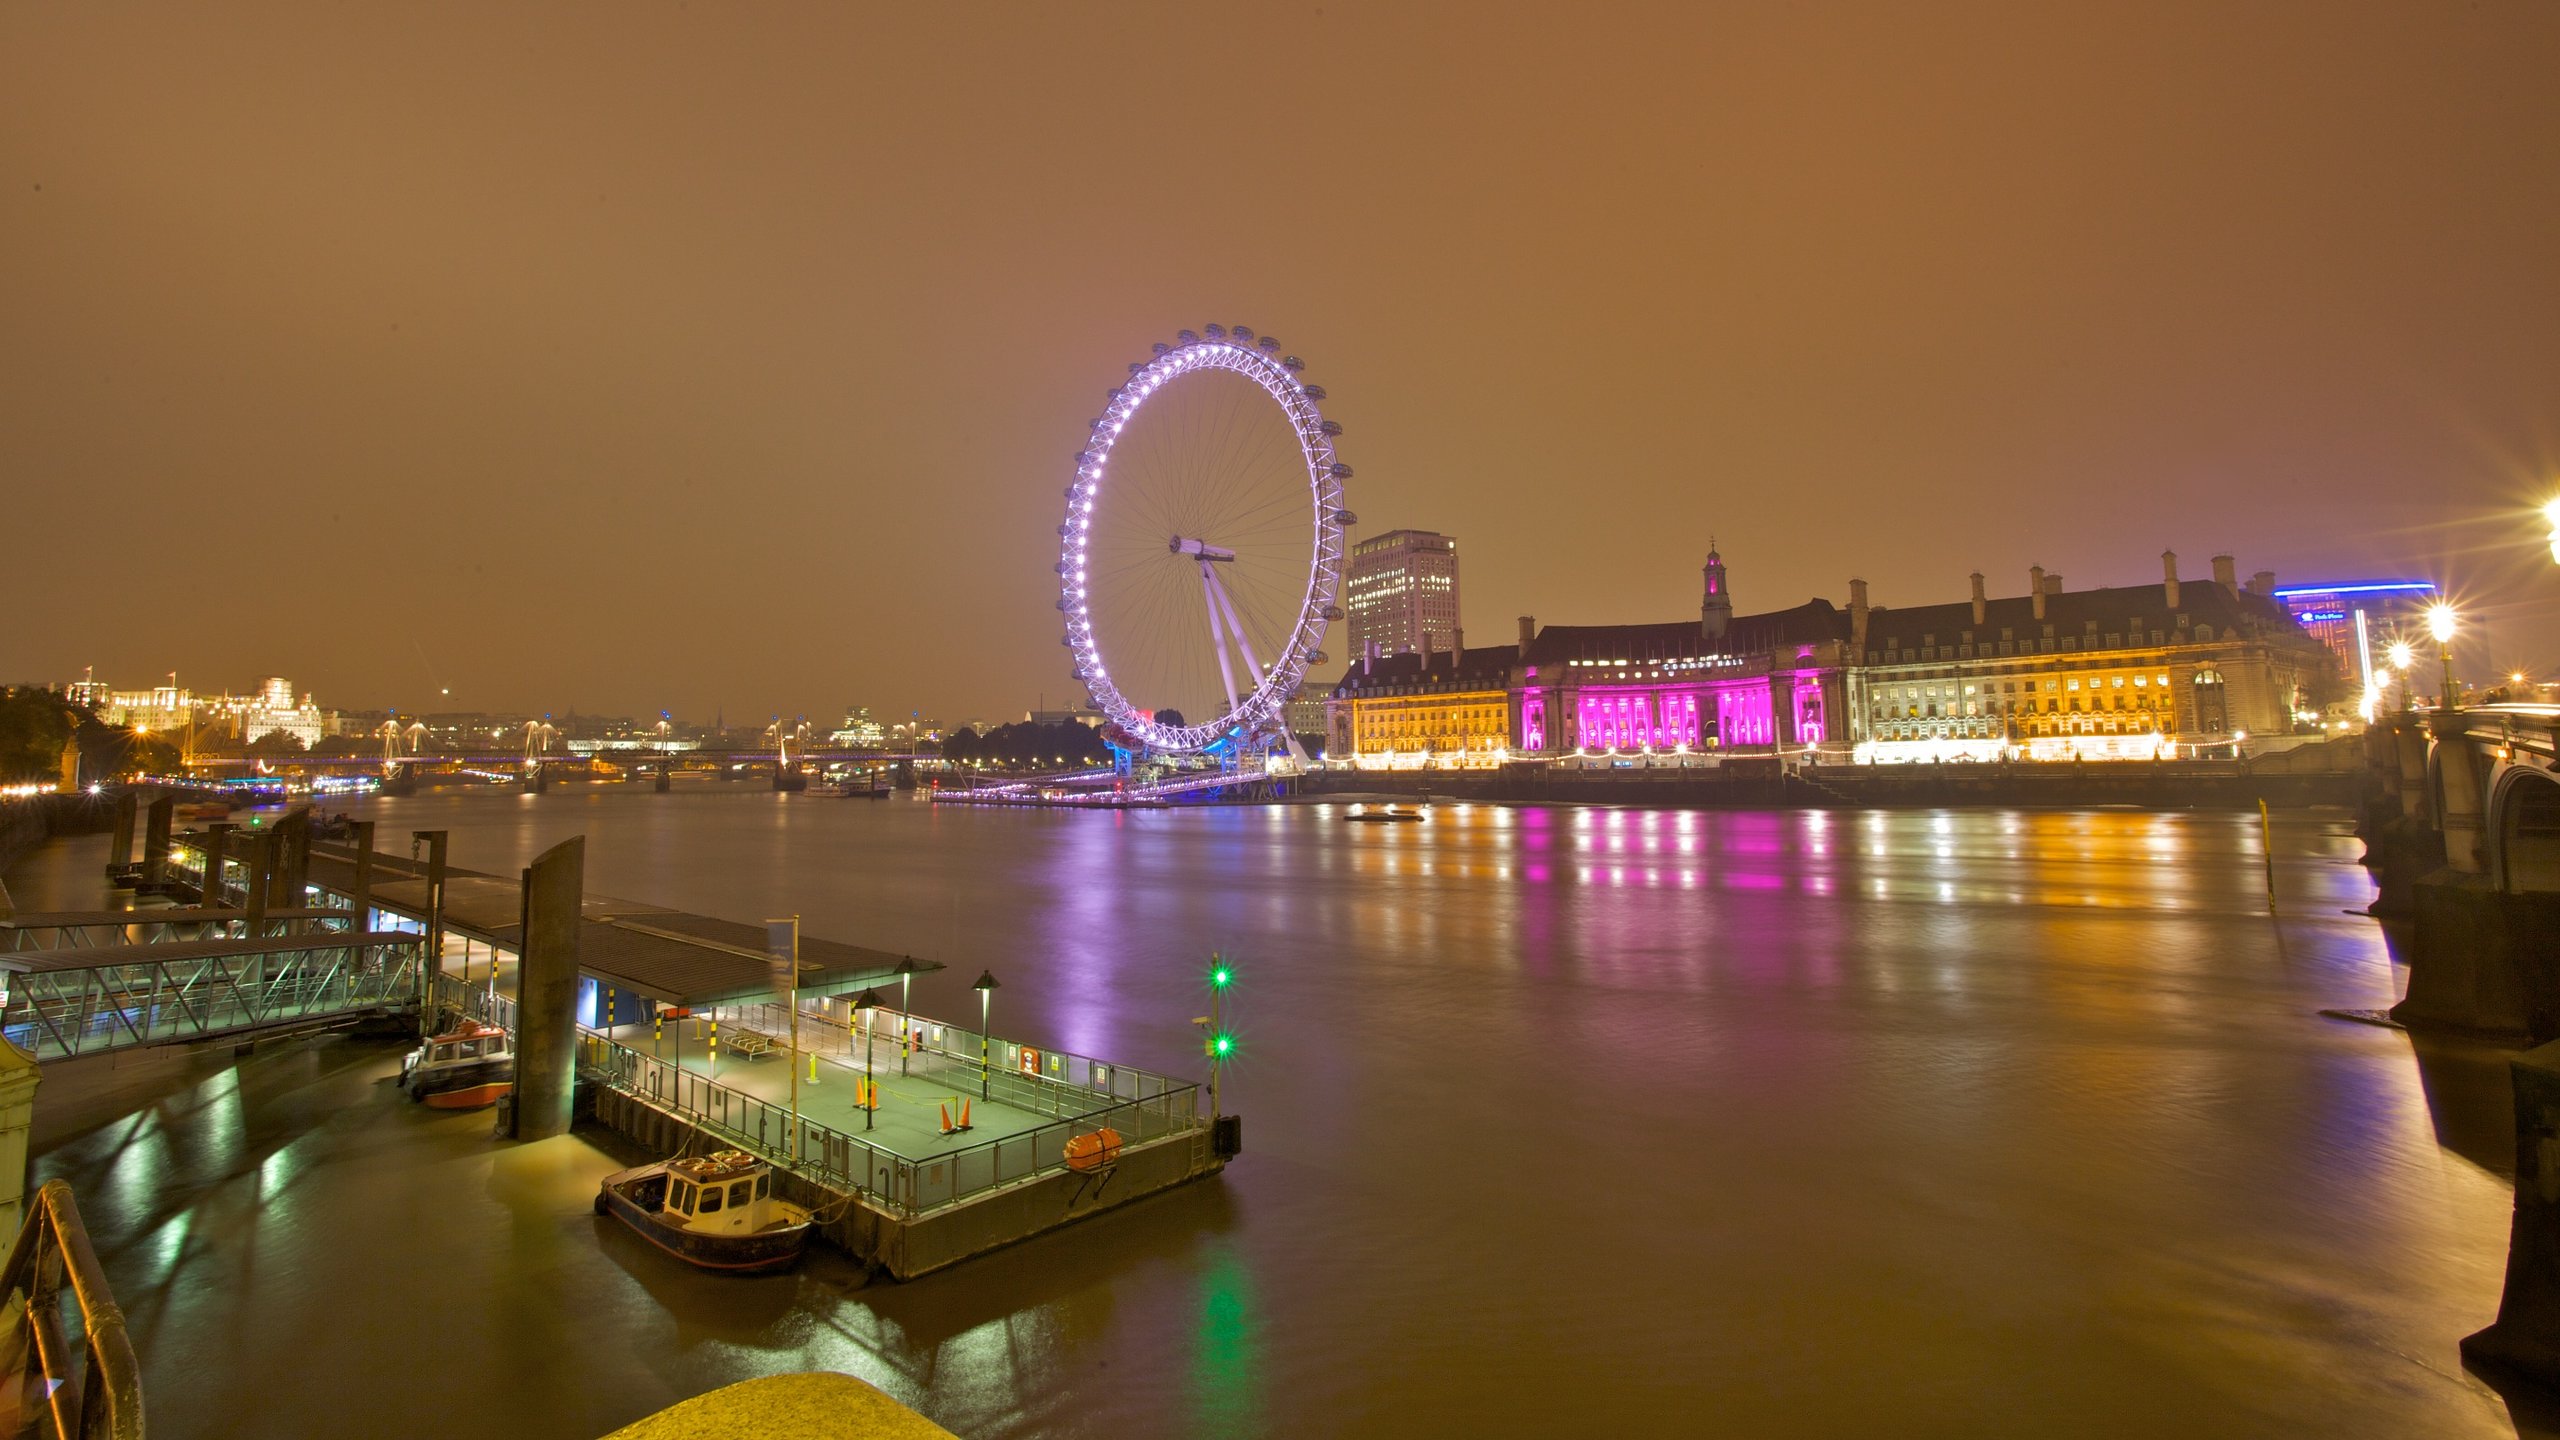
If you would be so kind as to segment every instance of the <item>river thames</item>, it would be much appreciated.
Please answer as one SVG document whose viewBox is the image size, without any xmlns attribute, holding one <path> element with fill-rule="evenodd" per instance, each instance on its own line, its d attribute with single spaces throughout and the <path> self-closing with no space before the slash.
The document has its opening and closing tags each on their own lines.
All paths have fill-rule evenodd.
<svg viewBox="0 0 2560 1440">
<path fill-rule="evenodd" d="M 480 1116 L 428 1115 L 393 1098 L 396 1048 L 341 1040 L 293 1045 L 238 1066 L 160 1061 L 63 1079 L 36 1169 L 73 1179 L 145 1358 L 154 1434 L 414 1434 L 440 1408 L 455 1428 L 518 1436 L 589 1436 L 708 1386 L 784 1369 L 835 1368 L 869 1379 L 962 1435 L 1852 1434 L 2509 1436 L 2520 1422 L 2458 1363 L 2456 1340 L 2495 1315 L 2510 1211 L 2503 1057 L 2318 1014 L 2390 1005 L 2406 983 L 2362 907 L 2372 895 L 2344 814 L 2278 813 L 2271 919 L 2255 813 L 1761 812 L 1439 806 L 1424 825 L 1352 825 L 1331 805 L 1063 813 L 610 786 L 368 800 L 387 849 L 413 828 L 450 828 L 455 864 L 506 874 L 564 836 L 586 834 L 588 891 L 744 919 L 799 913 L 808 932 L 941 961 L 917 1008 L 974 1020 L 978 970 L 993 969 L 998 1034 L 1196 1076 L 1209 952 L 1237 965 L 1227 1107 L 1244 1115 L 1245 1154 L 1223 1175 L 907 1285 L 871 1284 L 829 1258 L 762 1282 L 674 1273 L 590 1215 L 594 1177 L 629 1160 L 600 1134 L 505 1148 Z M 59 843 L 10 874 L 21 905 L 96 902 L 98 841 Z"/>
</svg>

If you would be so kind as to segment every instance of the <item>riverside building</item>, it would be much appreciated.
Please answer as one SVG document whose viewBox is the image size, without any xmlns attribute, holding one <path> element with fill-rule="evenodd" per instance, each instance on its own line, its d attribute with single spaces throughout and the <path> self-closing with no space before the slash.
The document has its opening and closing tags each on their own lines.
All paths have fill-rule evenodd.
<svg viewBox="0 0 2560 1440">
<path fill-rule="evenodd" d="M 1345 605 L 1354 655 L 1389 656 L 1427 651 L 1448 652 L 1463 648 L 1455 538 L 1435 532 L 1396 530 L 1357 542 L 1352 548 L 1345 583 Z"/>
<path fill-rule="evenodd" d="M 1725 564 L 1712 546 L 1702 573 L 1702 602 L 1699 620 L 1622 625 L 1538 627 L 1523 617 L 1513 692 L 1517 745 L 1523 754 L 1551 757 L 1697 757 L 1740 749 L 1776 753 L 1827 748 L 1848 752 L 1842 725 L 1848 697 L 1848 621 L 1830 601 L 1817 599 L 1788 610 L 1736 616 Z"/>
<path fill-rule="evenodd" d="M 1426 650 L 1415 654 L 1363 655 L 1334 687 L 1326 703 L 1327 757 L 1367 769 L 1478 768 L 1502 765 L 1511 758 L 1513 727 L 1511 678 L 1516 649 L 1495 645 L 1456 652 Z"/>
<path fill-rule="evenodd" d="M 2031 566 L 2026 596 L 1990 598 L 1977 572 L 1969 602 L 1905 608 L 1868 606 L 1864 581 L 1851 582 L 1850 643 L 1860 660 L 1849 685 L 1859 761 L 2147 759 L 2233 751 L 2241 742 L 2316 730 L 2321 707 L 2337 688 L 2337 664 L 2330 650 L 2302 628 L 2276 593 L 2272 572 L 2240 586 L 2231 556 L 2215 557 L 2213 581 L 2180 581 L 2174 553 L 2164 553 L 2162 584 L 2069 591 L 2059 576 Z"/>
</svg>

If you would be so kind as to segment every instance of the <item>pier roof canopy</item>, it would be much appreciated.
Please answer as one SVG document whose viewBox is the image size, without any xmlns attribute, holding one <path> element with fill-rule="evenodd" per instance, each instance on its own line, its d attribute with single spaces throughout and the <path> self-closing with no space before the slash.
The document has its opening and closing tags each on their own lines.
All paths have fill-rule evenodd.
<svg viewBox="0 0 2560 1440">
<path fill-rule="evenodd" d="M 722 919 L 645 903 L 588 894 L 582 901 L 579 970 L 599 983 L 671 1004 L 688 1006 L 750 1002 L 772 994 L 772 971 L 760 923 Z M 448 866 L 443 920 L 449 931 L 502 949 L 519 950 L 522 942 L 520 880 Z M 799 939 L 800 989 L 804 995 L 850 994 L 893 977 L 906 956 L 812 936 L 804 932 Z M 423 921 L 428 901 L 424 862 L 377 850 L 373 858 L 372 904 Z M 343 895 L 353 893 L 355 854 L 346 846 L 314 845 L 310 865 L 310 882 Z M 942 969 L 940 962 L 915 959 L 917 973 Z"/>
</svg>

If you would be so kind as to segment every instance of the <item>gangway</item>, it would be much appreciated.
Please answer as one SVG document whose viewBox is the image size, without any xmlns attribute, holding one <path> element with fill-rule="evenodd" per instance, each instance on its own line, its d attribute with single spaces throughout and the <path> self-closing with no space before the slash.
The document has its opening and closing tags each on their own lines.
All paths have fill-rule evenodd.
<svg viewBox="0 0 2560 1440">
<path fill-rule="evenodd" d="M 415 1009 L 422 938 L 403 932 L 373 931 L 11 951 L 0 957 L 0 1033 L 41 1062 L 116 1050 L 208 1040 Z"/>
</svg>

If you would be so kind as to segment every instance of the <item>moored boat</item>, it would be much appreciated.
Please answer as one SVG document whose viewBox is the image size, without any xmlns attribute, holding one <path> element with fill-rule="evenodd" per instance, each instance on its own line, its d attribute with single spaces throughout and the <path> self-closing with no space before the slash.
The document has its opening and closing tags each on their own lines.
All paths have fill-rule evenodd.
<svg viewBox="0 0 2560 1440">
<path fill-rule="evenodd" d="M 1390 805 L 1381 809 L 1356 811 L 1346 817 L 1349 821 L 1367 823 L 1405 823 L 1420 822 L 1424 817 L 1417 811 Z"/>
<path fill-rule="evenodd" d="M 464 1020 L 455 1028 L 431 1038 L 405 1058 L 401 1086 L 411 1098 L 435 1108 L 468 1109 L 490 1106 L 513 1089 L 513 1059 L 511 1038 L 503 1028 L 476 1020 Z"/>
<path fill-rule="evenodd" d="M 595 1205 L 596 1214 L 614 1216 L 652 1244 L 687 1263 L 717 1273 L 748 1275 L 785 1270 L 798 1261 L 813 1227 L 809 1211 L 773 1196 L 771 1164 L 743 1151 L 729 1150 L 702 1157 L 685 1157 L 617 1172 L 602 1179 Z"/>
</svg>

